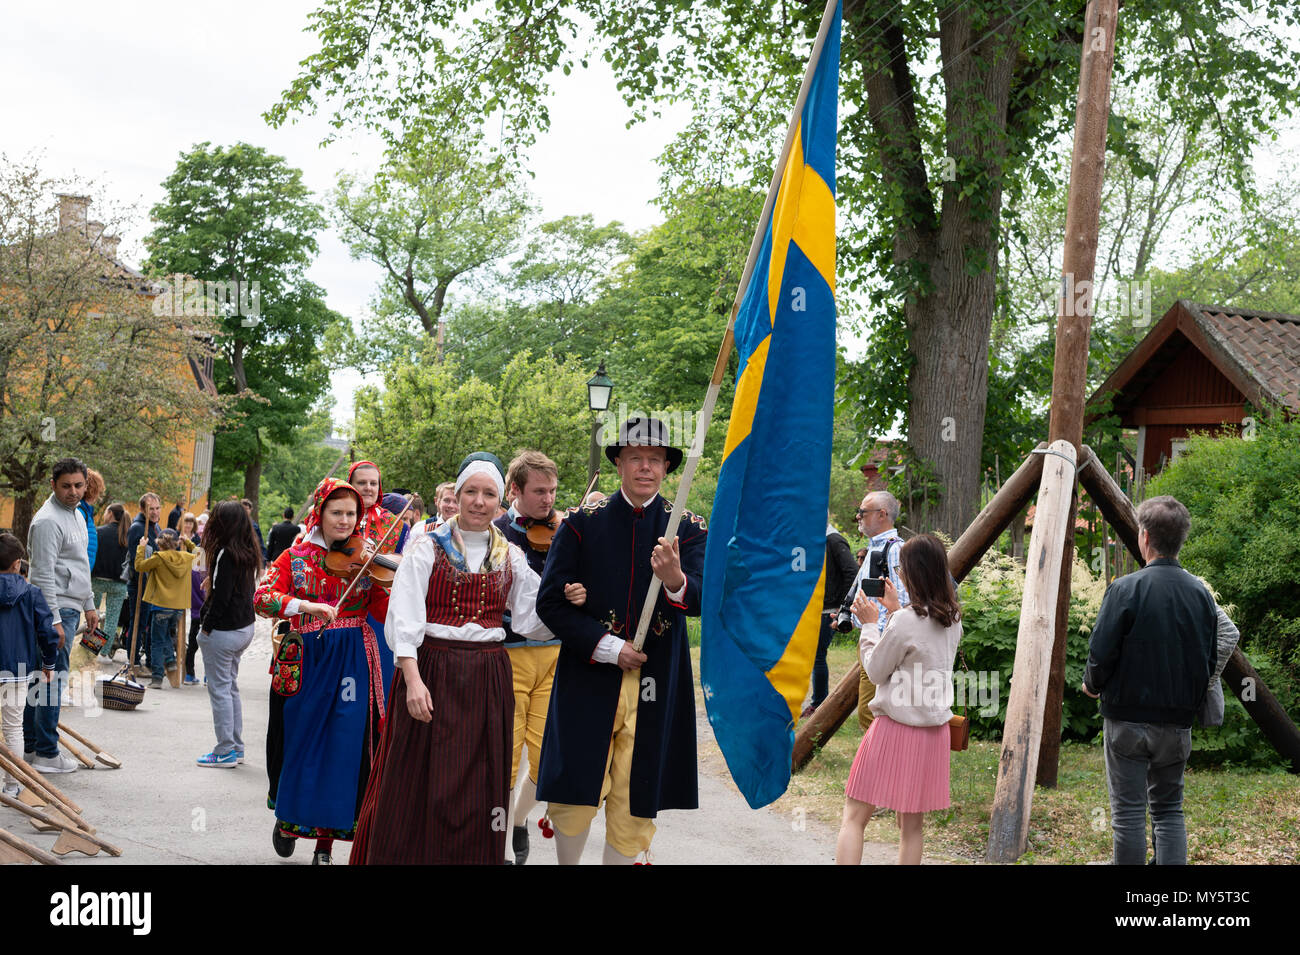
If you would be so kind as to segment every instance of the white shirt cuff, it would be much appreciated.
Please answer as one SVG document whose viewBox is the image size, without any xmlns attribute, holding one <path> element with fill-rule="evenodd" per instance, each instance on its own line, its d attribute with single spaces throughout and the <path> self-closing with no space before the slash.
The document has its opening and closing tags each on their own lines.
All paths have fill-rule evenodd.
<svg viewBox="0 0 1300 955">
<path fill-rule="evenodd" d="M 299 608 L 303 602 L 300 598 L 293 598 L 285 605 L 284 612 L 285 617 L 291 617 L 298 614 L 300 612 Z"/>
<path fill-rule="evenodd" d="M 668 599 L 674 603 L 680 604 L 681 603 L 687 588 L 688 582 L 686 580 L 678 591 L 668 591 L 666 587 L 664 588 Z"/>
<path fill-rule="evenodd" d="M 598 643 L 592 657 L 592 661 L 614 664 L 618 663 L 619 654 L 626 641 L 611 634 L 605 634 Z"/>
</svg>

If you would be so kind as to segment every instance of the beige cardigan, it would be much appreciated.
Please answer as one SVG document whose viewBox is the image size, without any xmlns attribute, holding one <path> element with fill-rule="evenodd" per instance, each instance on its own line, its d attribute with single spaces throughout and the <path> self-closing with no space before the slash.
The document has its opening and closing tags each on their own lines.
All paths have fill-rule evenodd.
<svg viewBox="0 0 1300 955">
<path fill-rule="evenodd" d="M 960 619 L 945 629 L 929 617 L 920 618 L 910 605 L 891 615 L 884 632 L 877 637 L 874 627 L 864 628 L 859 645 L 861 661 L 868 677 L 878 687 L 869 707 L 874 716 L 884 715 L 901 724 L 920 727 L 943 725 L 951 719 L 953 696 L 952 668 L 962 633 Z"/>
</svg>

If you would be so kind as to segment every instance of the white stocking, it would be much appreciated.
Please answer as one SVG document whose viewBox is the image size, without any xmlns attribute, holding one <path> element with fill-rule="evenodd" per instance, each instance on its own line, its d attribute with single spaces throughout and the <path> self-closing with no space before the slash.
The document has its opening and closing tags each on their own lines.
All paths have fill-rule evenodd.
<svg viewBox="0 0 1300 955">
<path fill-rule="evenodd" d="M 579 864 L 590 830 L 588 825 L 580 834 L 573 836 L 566 836 L 556 828 L 554 831 L 558 865 L 575 865 Z"/>
<path fill-rule="evenodd" d="M 609 843 L 607 841 L 604 848 L 603 861 L 603 865 L 634 865 L 637 856 L 625 856 Z"/>
<path fill-rule="evenodd" d="M 527 825 L 529 812 L 537 805 L 536 792 L 536 783 L 531 781 L 526 774 L 523 779 L 518 797 L 513 808 L 512 819 L 519 820 L 515 824 Z"/>
</svg>

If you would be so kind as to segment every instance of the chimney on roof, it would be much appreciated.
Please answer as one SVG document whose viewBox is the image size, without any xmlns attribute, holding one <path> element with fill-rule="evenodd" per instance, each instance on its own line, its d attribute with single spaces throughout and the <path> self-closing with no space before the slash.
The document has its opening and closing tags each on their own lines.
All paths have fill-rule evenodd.
<svg viewBox="0 0 1300 955">
<path fill-rule="evenodd" d="M 113 261 L 117 261 L 118 248 L 121 240 L 121 236 L 110 236 L 106 234 L 101 234 L 99 241 L 99 247 L 102 253 L 108 258 Z"/>
<path fill-rule="evenodd" d="M 89 196 L 70 194 L 58 194 L 59 206 L 59 231 L 65 231 L 71 229 L 85 229 L 87 225 L 87 218 L 88 208 L 91 201 Z"/>
</svg>

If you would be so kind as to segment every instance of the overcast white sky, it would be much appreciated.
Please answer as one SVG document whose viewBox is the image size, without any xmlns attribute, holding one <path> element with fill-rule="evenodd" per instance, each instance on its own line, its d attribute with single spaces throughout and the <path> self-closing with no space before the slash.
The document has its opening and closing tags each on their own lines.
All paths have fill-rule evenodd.
<svg viewBox="0 0 1300 955">
<path fill-rule="evenodd" d="M 328 125 L 317 116 L 274 131 L 260 117 L 297 73 L 297 63 L 315 49 L 314 37 L 302 31 L 318 0 L 199 2 L 74 2 L 56 5 L 5 3 L 0 29 L 0 148 L 12 161 L 36 157 L 47 176 L 95 179 L 113 202 L 138 205 L 136 227 L 124 236 L 120 257 L 135 265 L 142 257 L 141 237 L 149 231 L 147 210 L 162 198 L 161 185 L 181 153 L 204 141 L 227 145 L 240 140 L 267 148 L 304 172 L 306 184 L 321 196 L 331 188 L 338 170 L 373 171 L 379 152 L 373 140 L 353 139 L 318 148 Z M 596 59 L 591 70 L 560 78 L 551 110 L 553 127 L 531 152 L 532 189 L 544 220 L 589 212 L 600 221 L 619 220 L 632 229 L 649 227 L 662 219 L 651 204 L 659 189 L 655 158 L 677 129 L 665 120 L 624 128 L 629 115 L 602 60 Z M 326 290 L 329 307 L 357 319 L 382 277 L 376 266 L 353 261 L 332 230 L 320 236 L 320 254 L 309 276 Z M 335 381 L 336 422 L 348 419 L 357 375 L 342 375 Z M 599 161 L 582 149 L 583 163 L 574 162 L 573 142 L 603 143 Z"/>
</svg>

